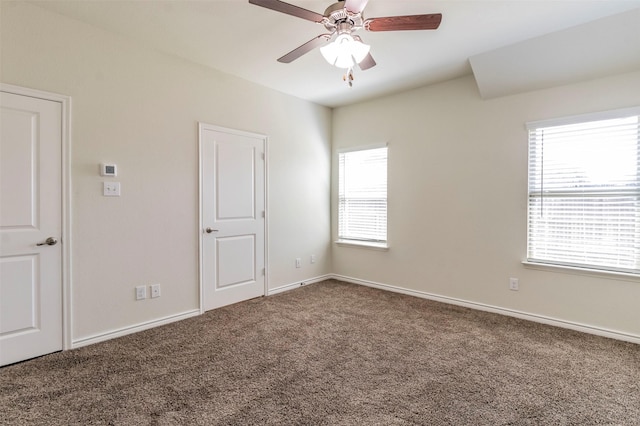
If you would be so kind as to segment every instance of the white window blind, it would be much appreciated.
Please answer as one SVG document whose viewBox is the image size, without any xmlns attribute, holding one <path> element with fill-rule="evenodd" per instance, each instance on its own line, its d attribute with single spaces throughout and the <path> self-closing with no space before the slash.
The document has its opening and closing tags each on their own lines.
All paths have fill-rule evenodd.
<svg viewBox="0 0 640 426">
<path fill-rule="evenodd" d="M 338 190 L 338 236 L 340 240 L 349 240 L 366 241 L 379 243 L 387 241 L 387 147 L 369 149 L 339 153 Z"/>
<path fill-rule="evenodd" d="M 619 117 L 564 124 L 554 122 L 552 126 L 541 123 L 529 125 L 528 261 L 633 273 L 640 273 L 640 158 L 639 153 L 640 133 L 638 109 L 619 111 Z"/>
</svg>

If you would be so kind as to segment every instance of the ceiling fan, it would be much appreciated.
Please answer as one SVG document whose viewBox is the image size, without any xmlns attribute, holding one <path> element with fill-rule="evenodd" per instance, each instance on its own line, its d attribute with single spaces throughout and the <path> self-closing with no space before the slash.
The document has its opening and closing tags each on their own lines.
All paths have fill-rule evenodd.
<svg viewBox="0 0 640 426">
<path fill-rule="evenodd" d="M 351 87 L 353 78 L 353 67 L 358 64 L 361 70 L 366 70 L 374 67 L 376 63 L 369 51 L 371 46 L 364 44 L 359 36 L 352 34 L 361 29 L 376 32 L 381 31 L 432 30 L 438 28 L 442 18 L 442 14 L 430 14 L 386 17 L 364 19 L 363 11 L 369 0 L 339 0 L 327 8 L 323 15 L 279 0 L 249 0 L 249 3 L 314 22 L 323 25 L 329 33 L 322 34 L 291 51 L 277 60 L 282 63 L 289 63 L 316 48 L 322 46 L 320 50 L 324 58 L 331 64 L 348 70 L 343 78 Z"/>
</svg>

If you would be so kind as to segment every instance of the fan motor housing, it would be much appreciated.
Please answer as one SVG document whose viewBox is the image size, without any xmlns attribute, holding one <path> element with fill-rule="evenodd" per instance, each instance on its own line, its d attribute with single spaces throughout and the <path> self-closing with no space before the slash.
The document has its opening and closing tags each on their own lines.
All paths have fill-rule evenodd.
<svg viewBox="0 0 640 426">
<path fill-rule="evenodd" d="M 355 14 L 351 14 L 344 8 L 344 1 L 338 1 L 327 8 L 324 13 L 325 20 L 324 24 L 326 29 L 333 32 L 340 23 L 348 23 L 350 27 L 362 27 L 362 20 L 361 13 Z"/>
</svg>

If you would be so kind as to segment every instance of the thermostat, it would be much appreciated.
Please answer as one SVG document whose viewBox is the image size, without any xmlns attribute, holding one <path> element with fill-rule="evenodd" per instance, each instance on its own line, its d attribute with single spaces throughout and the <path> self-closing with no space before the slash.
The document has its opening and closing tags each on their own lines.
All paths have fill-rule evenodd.
<svg viewBox="0 0 640 426">
<path fill-rule="evenodd" d="M 117 176 L 117 166 L 114 164 L 101 163 L 100 168 L 101 176 L 113 177 Z"/>
</svg>

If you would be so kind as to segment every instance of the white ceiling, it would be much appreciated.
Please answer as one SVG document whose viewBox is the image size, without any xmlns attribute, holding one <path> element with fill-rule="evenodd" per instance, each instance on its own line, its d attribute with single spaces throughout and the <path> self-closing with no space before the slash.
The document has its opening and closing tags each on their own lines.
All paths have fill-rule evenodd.
<svg viewBox="0 0 640 426">
<path fill-rule="evenodd" d="M 245 79 L 291 95 L 331 107 L 339 106 L 401 90 L 450 79 L 471 73 L 469 57 L 640 7 L 640 0 L 520 0 L 498 1 L 474 0 L 421 1 L 415 0 L 370 0 L 364 12 L 365 18 L 416 14 L 443 13 L 440 29 L 433 31 L 371 32 L 362 31 L 358 33 L 371 48 L 371 53 L 379 65 L 367 71 L 355 70 L 354 87 L 350 89 L 342 81 L 343 71 L 326 63 L 316 49 L 290 64 L 277 63 L 277 58 L 326 31 L 322 25 L 249 4 L 247 0 L 117 0 L 71 1 L 48 0 L 31 2 L 44 8 L 93 25 L 137 41 L 147 46 Z M 291 0 L 292 4 L 321 13 L 333 0 Z"/>
<path fill-rule="evenodd" d="M 640 70 L 640 8 L 638 8 L 559 31 L 472 56 L 468 58 L 480 93 L 484 99 L 552 87 L 624 73 Z"/>
</svg>

